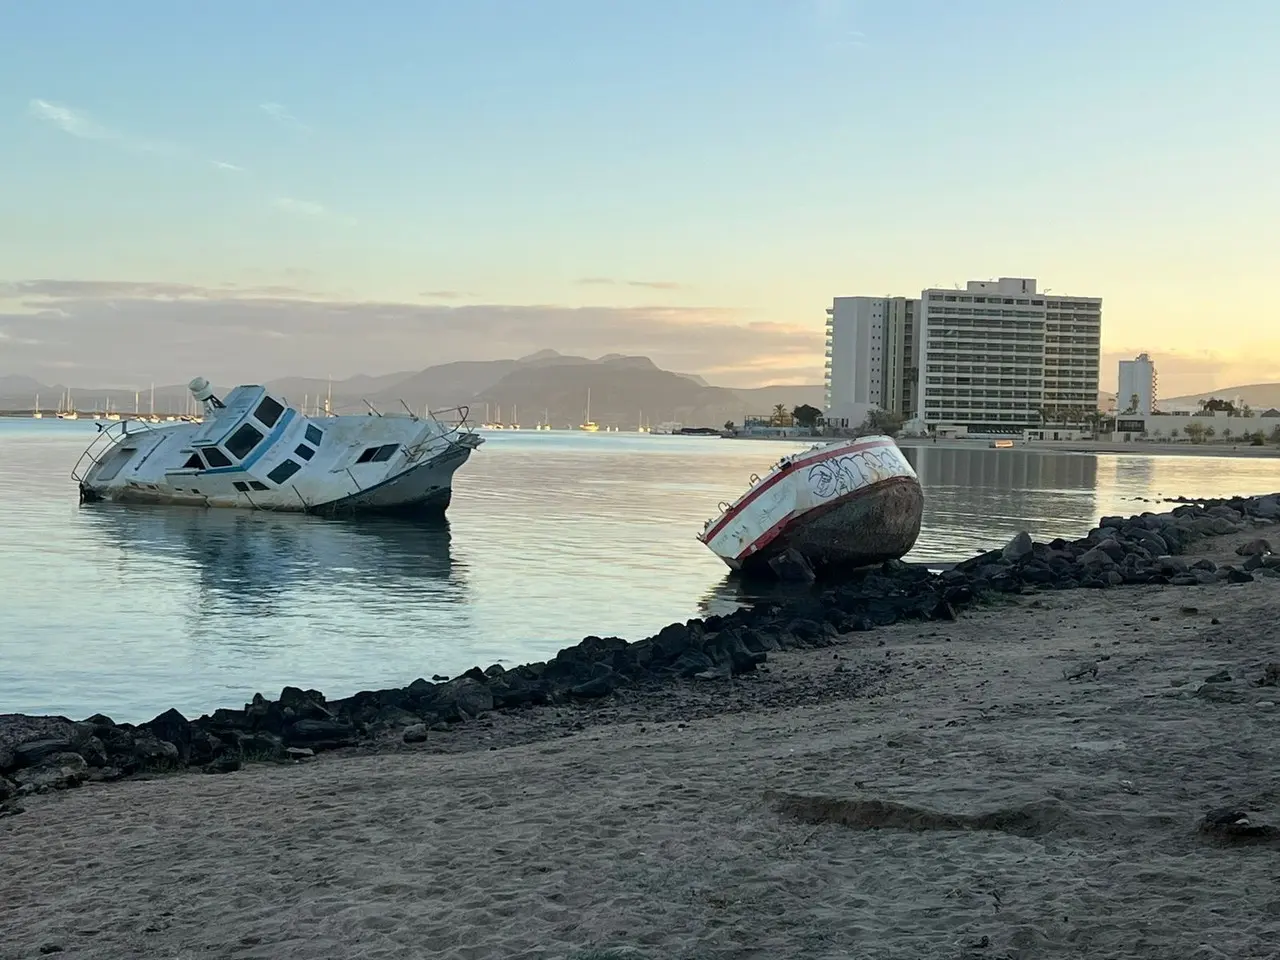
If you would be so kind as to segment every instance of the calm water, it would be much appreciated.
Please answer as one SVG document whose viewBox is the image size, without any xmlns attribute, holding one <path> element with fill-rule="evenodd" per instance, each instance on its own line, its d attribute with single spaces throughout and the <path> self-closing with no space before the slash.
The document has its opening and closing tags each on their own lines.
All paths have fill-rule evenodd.
<svg viewBox="0 0 1280 960">
<path fill-rule="evenodd" d="M 0 712 L 108 713 L 118 720 L 145 720 L 171 705 L 193 714 L 293 684 L 316 687 L 333 696 L 471 667 L 542 659 L 589 633 L 639 639 L 672 622 L 724 608 L 738 597 L 720 561 L 693 538 L 719 502 L 740 494 L 749 478 L 801 444 L 670 437 L 528 432 L 495 434 L 458 474 L 447 528 L 434 528 L 211 510 L 79 506 L 69 470 L 96 429 L 91 422 L 0 421 Z M 1095 456 L 931 447 L 907 451 L 927 490 L 926 523 L 913 560 L 955 560 L 1002 542 L 1024 527 L 1037 537 L 1078 536 L 1103 514 L 1140 512 L 1139 497 L 1256 493 L 1278 489 L 1276 461 L 1178 457 Z"/>
</svg>

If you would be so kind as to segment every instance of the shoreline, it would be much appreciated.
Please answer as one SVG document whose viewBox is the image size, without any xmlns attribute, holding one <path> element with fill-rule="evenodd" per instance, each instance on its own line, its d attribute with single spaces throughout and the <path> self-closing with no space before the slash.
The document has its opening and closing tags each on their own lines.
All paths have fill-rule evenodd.
<svg viewBox="0 0 1280 960">
<path fill-rule="evenodd" d="M 1140 441 L 1129 442 L 1109 441 L 1050 441 L 1014 439 L 1014 447 L 994 448 L 990 446 L 990 438 L 932 440 L 912 437 L 896 437 L 894 442 L 902 449 L 991 450 L 996 452 L 1027 451 L 1050 453 L 1093 454 L 1147 456 L 1175 456 L 1253 458 L 1280 458 L 1280 446 L 1273 444 L 1258 446 L 1247 444 L 1208 443 Z M 725 440 L 759 441 L 805 444 L 832 442 L 847 439 L 821 435 L 785 437 L 721 435 Z"/>
<path fill-rule="evenodd" d="M 1271 879 L 1280 842 L 1280 778 L 1270 763 L 1280 688 L 1280 640 L 1273 626 L 1280 582 L 1248 544 L 1267 533 L 1280 501 L 1269 496 L 1234 521 L 1226 503 L 1188 508 L 1158 529 L 1191 535 L 1149 568 L 1166 581 L 1073 591 L 1043 577 L 1070 548 L 1013 541 L 960 572 L 1003 587 L 951 617 L 864 624 L 778 651 L 751 670 L 726 677 L 625 684 L 612 695 L 485 713 L 411 744 L 393 733 L 317 760 L 251 764 L 227 777 L 159 774 L 23 798 L 26 813 L 0 820 L 1 915 L 14 933 L 0 945 L 0 960 L 57 952 L 92 960 L 192 954 L 262 958 L 528 957 L 532 960 L 657 960 L 753 956 L 903 958 L 1227 955 L 1244 959 L 1271 956 L 1276 904 Z M 1073 566 L 1132 576 L 1136 545 L 1160 536 L 1150 517 L 1140 523 L 1106 517 Z M 882 592 L 856 616 L 886 620 L 893 607 Z"/>
<path fill-rule="evenodd" d="M 723 615 L 671 624 L 639 642 L 590 636 L 548 660 L 510 668 L 476 666 L 455 677 L 419 678 L 404 687 L 367 690 L 330 701 L 321 691 L 285 687 L 274 701 L 258 693 L 241 708 L 221 708 L 192 720 L 172 708 L 141 724 L 118 723 L 99 713 L 77 722 L 65 717 L 0 715 L 0 813 L 13 810 L 21 796 L 159 771 L 195 770 L 227 774 L 257 760 L 284 762 L 309 759 L 319 753 L 384 744 L 389 738 L 417 744 L 485 716 L 550 706 L 567 708 L 687 682 L 715 685 L 753 675 L 778 652 L 828 646 L 847 634 L 869 632 L 901 622 L 953 622 L 964 611 L 1026 592 L 1149 585 L 1195 586 L 1280 577 L 1280 556 L 1271 555 L 1269 546 L 1235 564 L 1188 564 L 1178 558 L 1201 542 L 1280 522 L 1280 493 L 1201 502 L 1182 499 L 1167 513 L 1105 518 L 1080 540 L 1034 543 L 1024 532 L 1004 547 L 952 564 L 926 566 L 896 561 L 834 581 L 819 581 L 808 593 L 757 602 Z"/>
</svg>

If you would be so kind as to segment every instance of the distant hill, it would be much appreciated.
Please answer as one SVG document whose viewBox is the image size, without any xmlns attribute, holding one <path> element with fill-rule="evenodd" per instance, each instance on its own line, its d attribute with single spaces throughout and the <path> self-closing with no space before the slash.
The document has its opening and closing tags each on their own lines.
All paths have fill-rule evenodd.
<svg viewBox="0 0 1280 960">
<path fill-rule="evenodd" d="M 1209 392 L 1173 397 L 1159 397 L 1160 404 L 1172 406 L 1195 406 L 1202 400 L 1217 398 L 1233 402 L 1237 396 L 1246 404 L 1256 410 L 1262 410 L 1280 406 L 1280 383 L 1261 383 L 1219 388 Z"/>
<path fill-rule="evenodd" d="M 500 417 L 510 423 L 517 416 L 528 427 L 545 417 L 557 427 L 578 426 L 586 416 L 587 390 L 591 391 L 591 419 L 602 425 L 634 430 L 641 418 L 650 425 L 673 420 L 687 425 L 720 426 L 729 419 L 739 423 L 744 415 L 769 413 L 779 402 L 789 409 L 805 403 L 822 407 L 822 385 L 774 386 L 751 389 L 733 389 L 709 385 L 701 376 L 661 370 L 648 357 L 613 354 L 593 359 L 545 350 L 521 358 L 490 361 L 459 361 L 375 377 L 361 375 L 341 380 L 292 377 L 270 381 L 267 386 L 310 410 L 330 396 L 335 413 L 356 413 L 366 411 L 365 400 L 384 411 L 402 410 L 401 401 L 417 412 L 469 404 L 473 421 Z M 39 392 L 44 409 L 54 409 L 66 388 L 62 384 L 46 385 L 25 377 L 0 377 L 0 410 L 28 410 Z M 101 411 L 109 399 L 115 410 L 133 411 L 133 389 L 76 387 L 72 389 L 79 411 Z M 155 387 L 155 410 L 162 415 L 186 411 L 189 395 L 184 383 Z M 150 410 L 150 387 L 139 394 L 139 409 Z M 215 392 L 226 394 L 229 385 L 215 385 Z"/>
</svg>

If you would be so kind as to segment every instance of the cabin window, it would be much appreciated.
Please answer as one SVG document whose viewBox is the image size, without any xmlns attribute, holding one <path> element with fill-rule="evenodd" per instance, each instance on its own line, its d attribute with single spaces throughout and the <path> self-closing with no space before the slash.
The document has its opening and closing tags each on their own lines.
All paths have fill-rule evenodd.
<svg viewBox="0 0 1280 960">
<path fill-rule="evenodd" d="M 395 455 L 399 448 L 399 444 L 389 444 L 379 447 L 372 458 L 372 462 L 385 462 Z"/>
<path fill-rule="evenodd" d="M 186 461 L 183 465 L 183 469 L 192 469 L 199 470 L 204 469 L 204 464 L 201 460 L 198 454 L 193 453 Z"/>
<path fill-rule="evenodd" d="M 254 447 L 262 440 L 264 435 L 253 425 L 245 423 L 225 443 L 226 450 L 237 459 L 243 460 Z"/>
<path fill-rule="evenodd" d="M 271 397 L 265 397 L 258 406 L 254 416 L 269 429 L 274 426 L 284 411 L 284 407 Z"/>
<path fill-rule="evenodd" d="M 250 490 L 248 483 L 241 481 L 234 481 L 233 485 L 236 490 L 240 492 L 247 492 Z"/>
<path fill-rule="evenodd" d="M 211 466 L 216 468 L 221 467 L 228 467 L 232 465 L 230 459 L 224 454 L 220 448 L 214 447 L 209 447 L 204 450 L 204 457 Z"/>
<path fill-rule="evenodd" d="M 304 444 L 299 444 L 295 450 L 295 454 L 305 460 L 311 460 L 315 452 L 312 448 Z"/>
<path fill-rule="evenodd" d="M 249 483 L 250 488 L 255 491 L 266 491 L 270 489 L 266 484 L 256 480 L 251 480 Z"/>
<path fill-rule="evenodd" d="M 379 451 L 380 447 L 372 447 L 364 450 L 357 458 L 355 462 L 356 464 L 370 462 L 374 456 Z"/>
<path fill-rule="evenodd" d="M 323 432 L 313 424 L 309 424 L 306 428 L 305 435 L 305 440 L 317 448 L 320 444 L 323 436 Z"/>
<path fill-rule="evenodd" d="M 277 484 L 282 484 L 286 481 L 301 469 L 301 465 L 291 459 L 286 459 L 267 474 L 267 478 Z"/>
</svg>

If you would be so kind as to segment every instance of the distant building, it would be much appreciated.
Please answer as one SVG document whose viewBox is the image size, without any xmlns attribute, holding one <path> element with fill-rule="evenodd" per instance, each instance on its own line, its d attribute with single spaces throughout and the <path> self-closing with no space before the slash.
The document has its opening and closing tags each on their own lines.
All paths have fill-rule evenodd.
<svg viewBox="0 0 1280 960">
<path fill-rule="evenodd" d="M 936 288 L 922 291 L 918 328 L 922 341 L 918 396 L 923 418 L 930 427 L 982 433 L 1012 433 L 1050 421 L 1077 423 L 1097 409 L 1100 350 L 1101 299 L 1037 293 L 1037 281 L 1030 278 L 1002 278 L 992 281 L 970 281 L 963 290 Z"/>
<path fill-rule="evenodd" d="M 915 316 L 920 301 L 902 297 L 855 297 L 836 297 L 826 312 L 825 414 L 830 420 L 846 421 L 856 428 L 870 410 L 881 409 L 907 420 L 915 413 L 915 385 L 918 369 L 919 343 L 915 333 Z"/>
<path fill-rule="evenodd" d="M 1120 413 L 1150 415 L 1157 407 L 1157 374 L 1155 366 L 1148 354 L 1143 353 L 1133 360 L 1123 360 L 1119 362 L 1118 389 L 1116 399 L 1116 408 Z"/>
<path fill-rule="evenodd" d="M 926 288 L 919 299 L 899 297 L 837 297 L 827 311 L 826 416 L 859 424 L 869 409 L 881 408 L 906 420 L 919 419 L 931 429 L 951 433 L 1016 433 L 1045 422 L 1078 423 L 1097 408 L 1101 313 L 1101 299 L 1038 294 L 1034 278 L 1003 278 L 993 281 L 970 281 L 965 290 Z"/>
</svg>

